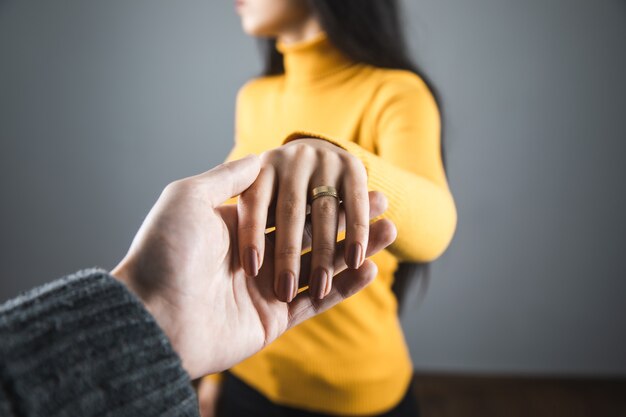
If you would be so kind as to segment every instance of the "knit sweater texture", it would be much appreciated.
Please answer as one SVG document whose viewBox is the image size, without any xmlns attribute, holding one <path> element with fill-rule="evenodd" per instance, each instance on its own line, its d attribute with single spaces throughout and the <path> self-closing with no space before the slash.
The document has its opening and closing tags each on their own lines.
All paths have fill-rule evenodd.
<svg viewBox="0 0 626 417">
<path fill-rule="evenodd" d="M 440 117 L 434 97 L 422 79 L 412 72 L 379 68 L 351 61 L 331 44 L 323 32 L 314 39 L 291 45 L 279 43 L 277 47 L 284 57 L 285 74 L 254 79 L 241 88 L 237 98 L 235 146 L 227 159 L 236 159 L 251 153 L 258 154 L 299 138 L 312 137 L 331 142 L 359 158 L 367 169 L 369 189 L 381 191 L 388 197 L 389 207 L 384 216 L 392 220 L 398 229 L 397 239 L 390 247 L 371 258 L 377 265 L 380 272 L 374 282 L 364 290 L 333 308 L 287 332 L 265 349 L 232 368 L 231 372 L 275 403 L 310 411 L 341 415 L 361 415 L 382 413 L 392 408 L 400 401 L 410 382 L 413 367 L 397 315 L 397 302 L 391 290 L 393 275 L 399 261 L 432 262 L 446 250 L 454 234 L 457 218 L 455 203 L 448 186 L 440 151 Z"/>
<path fill-rule="evenodd" d="M 138 299 L 122 284 L 102 269 L 94 268 L 81 271 L 33 290 L 0 306 L 0 417 L 121 416 L 199 416 L 197 400 L 189 379 L 166 336 Z"/>
</svg>

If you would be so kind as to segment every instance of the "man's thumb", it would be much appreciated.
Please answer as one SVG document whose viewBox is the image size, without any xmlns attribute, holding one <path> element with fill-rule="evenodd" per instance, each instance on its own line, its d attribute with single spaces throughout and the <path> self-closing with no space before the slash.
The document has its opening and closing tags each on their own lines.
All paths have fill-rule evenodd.
<svg viewBox="0 0 626 417">
<path fill-rule="evenodd" d="M 213 205 L 215 207 L 232 197 L 239 195 L 249 187 L 256 179 L 260 170 L 260 161 L 258 156 L 251 154 L 244 158 L 222 164 L 210 170 L 198 175 L 198 178 L 205 183 L 210 193 L 210 198 Z"/>
</svg>

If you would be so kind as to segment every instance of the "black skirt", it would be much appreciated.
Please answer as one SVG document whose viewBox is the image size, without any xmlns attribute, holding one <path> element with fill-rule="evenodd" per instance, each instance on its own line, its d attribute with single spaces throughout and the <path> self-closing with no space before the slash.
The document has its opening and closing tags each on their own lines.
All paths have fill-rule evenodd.
<svg viewBox="0 0 626 417">
<path fill-rule="evenodd" d="M 277 416 L 284 417 L 293 417 L 297 416 L 308 417 L 327 417 L 331 414 L 316 413 L 279 405 L 273 403 L 263 395 L 229 372 L 225 372 L 221 387 L 221 392 L 217 407 L 217 417 L 273 417 Z M 382 417 L 414 417 L 419 416 L 419 410 L 413 387 L 413 383 L 411 383 L 402 400 L 391 410 L 382 414 L 376 415 Z"/>
</svg>

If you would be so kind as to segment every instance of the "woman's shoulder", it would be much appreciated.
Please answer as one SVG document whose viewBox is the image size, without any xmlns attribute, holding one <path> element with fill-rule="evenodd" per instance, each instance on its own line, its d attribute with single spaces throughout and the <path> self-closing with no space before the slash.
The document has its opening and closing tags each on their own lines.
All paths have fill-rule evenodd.
<svg viewBox="0 0 626 417">
<path fill-rule="evenodd" d="M 266 94 L 270 91 L 275 90 L 277 86 L 281 83 L 284 77 L 280 75 L 276 75 L 272 76 L 260 76 L 249 80 L 239 88 L 238 94 L 238 100 L 244 100 Z"/>
<path fill-rule="evenodd" d="M 372 74 L 376 81 L 376 85 L 370 103 L 370 111 L 376 114 L 393 108 L 412 109 L 420 109 L 421 112 L 427 109 L 432 109 L 433 114 L 437 112 L 438 106 L 435 96 L 426 82 L 420 75 L 408 70 L 379 68 L 375 68 Z"/>
<path fill-rule="evenodd" d="M 373 71 L 376 75 L 378 87 L 378 95 L 393 97 L 399 95 L 415 94 L 428 96 L 432 96 L 432 92 L 425 81 L 420 75 L 408 70 L 398 69 L 377 68 Z"/>
</svg>

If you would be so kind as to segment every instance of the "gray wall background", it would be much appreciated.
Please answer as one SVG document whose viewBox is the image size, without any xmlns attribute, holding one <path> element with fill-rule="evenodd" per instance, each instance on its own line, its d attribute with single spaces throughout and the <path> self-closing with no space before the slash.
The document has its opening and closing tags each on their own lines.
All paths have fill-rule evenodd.
<svg viewBox="0 0 626 417">
<path fill-rule="evenodd" d="M 459 208 L 459 228 L 450 249 L 434 265 L 431 285 L 423 302 L 410 304 L 402 318 L 417 370 L 626 375 L 626 235 L 624 181 L 626 177 L 626 4 L 623 0 L 475 1 L 420 0 L 407 2 L 406 16 L 413 54 L 440 89 L 445 107 L 450 183 Z M 254 41 L 243 35 L 231 1 L 110 0 L 105 2 L 0 0 L 0 299 L 79 268 L 96 265 L 111 269 L 125 252 L 137 228 L 167 182 L 203 171 L 223 160 L 232 144 L 234 97 L 239 86 L 260 69 Z"/>
</svg>

